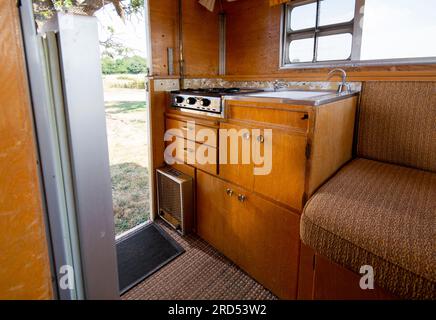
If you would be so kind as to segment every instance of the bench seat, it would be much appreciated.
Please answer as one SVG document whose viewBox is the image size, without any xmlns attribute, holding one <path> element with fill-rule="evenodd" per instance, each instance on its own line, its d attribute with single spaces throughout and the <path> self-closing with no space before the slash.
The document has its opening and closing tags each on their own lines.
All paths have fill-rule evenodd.
<svg viewBox="0 0 436 320">
<path fill-rule="evenodd" d="M 436 299 L 436 173 L 361 158 L 357 158 L 348 164 L 316 192 L 306 205 L 301 220 L 301 236 L 302 242 L 312 248 L 319 254 L 358 274 L 362 265 L 371 265 L 374 269 L 375 284 L 401 298 L 422 299 Z"/>
</svg>

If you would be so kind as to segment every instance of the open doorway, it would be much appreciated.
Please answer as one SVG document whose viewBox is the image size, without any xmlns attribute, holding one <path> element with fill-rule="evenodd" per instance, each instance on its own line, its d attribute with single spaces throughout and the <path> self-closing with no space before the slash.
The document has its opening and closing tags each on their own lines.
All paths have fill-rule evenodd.
<svg viewBox="0 0 436 320">
<path fill-rule="evenodd" d="M 30 41 L 36 48 L 30 57 L 38 63 L 28 64 L 37 71 L 30 77 L 36 89 L 41 89 L 36 85 L 45 84 L 43 90 L 31 90 L 41 95 L 37 100 L 41 115 L 48 113 L 49 117 L 41 117 L 36 120 L 39 128 L 46 138 L 38 140 L 44 154 L 44 179 L 50 183 L 53 178 L 57 179 L 53 185 L 53 193 L 46 189 L 47 203 L 54 203 L 49 210 L 53 239 L 66 239 L 64 243 L 56 242 L 56 263 L 60 265 L 73 265 L 79 284 L 88 283 L 81 292 L 68 295 L 95 297 L 103 295 L 113 297 L 126 291 L 183 253 L 183 249 L 156 224 L 150 223 L 150 151 L 149 134 L 150 130 L 148 94 L 146 88 L 148 69 L 148 13 L 146 0 L 84 0 L 78 1 L 33 0 L 31 8 L 27 2 L 26 11 L 33 11 L 34 15 L 22 18 L 34 27 L 33 20 L 38 24 L 38 35 L 32 31 Z"/>
<path fill-rule="evenodd" d="M 146 224 L 150 221 L 150 215 L 149 136 L 148 107 L 145 83 L 148 67 L 146 27 L 147 26 L 143 1 L 123 1 L 124 8 L 123 13 L 112 3 L 107 4 L 95 13 L 99 23 L 99 29 L 105 109 L 108 141 L 114 215 L 115 231 L 117 238 L 124 236 L 130 231 L 135 230 Z"/>
</svg>

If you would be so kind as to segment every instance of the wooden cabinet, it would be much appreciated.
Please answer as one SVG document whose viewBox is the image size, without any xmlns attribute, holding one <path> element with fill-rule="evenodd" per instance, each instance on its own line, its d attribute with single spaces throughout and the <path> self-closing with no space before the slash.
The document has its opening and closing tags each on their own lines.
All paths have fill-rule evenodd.
<svg viewBox="0 0 436 320">
<path fill-rule="evenodd" d="M 166 116 L 166 130 L 173 129 L 178 129 L 177 131 L 179 132 L 178 136 L 203 144 L 205 144 L 217 148 L 217 129 L 213 127 L 210 127 L 199 124 L 194 120 L 189 118 L 185 119 L 177 119 Z M 196 134 L 201 130 L 208 130 L 209 134 L 200 135 Z"/>
<path fill-rule="evenodd" d="M 266 196 L 275 201 L 279 202 L 296 210 L 302 210 L 304 200 L 306 165 L 307 160 L 306 156 L 307 138 L 305 134 L 299 133 L 265 124 L 252 125 L 254 123 L 222 123 L 220 129 L 233 130 L 239 132 L 237 143 L 232 143 L 231 138 L 227 137 L 226 149 L 227 157 L 220 156 L 220 177 Z M 231 164 L 232 147 L 237 148 L 238 164 Z M 253 161 L 254 154 L 260 155 L 262 161 Z M 243 163 L 244 151 L 248 159 L 248 163 Z M 222 140 L 219 147 L 223 147 Z M 221 139 L 225 136 L 220 134 Z"/>
<path fill-rule="evenodd" d="M 281 298 L 290 299 L 296 299 L 298 264 L 299 238 L 299 216 L 256 195 L 249 191 L 202 172 L 197 172 L 197 229 L 199 235 L 232 260 L 262 284 Z"/>
<path fill-rule="evenodd" d="M 320 106 L 303 106 L 239 100 L 227 100 L 226 105 L 228 117 L 226 122 L 221 124 L 221 129 L 233 129 L 241 132 L 238 142 L 238 149 L 239 159 L 243 158 L 243 152 L 240 145 L 244 142 L 250 146 L 249 152 L 244 155 L 251 160 L 248 164 L 233 165 L 220 163 L 220 177 L 264 196 L 297 212 L 301 212 L 307 200 L 315 191 L 324 182 L 352 157 L 352 147 L 357 98 L 353 97 Z M 264 162 L 259 165 L 254 159 L 253 150 L 259 150 Z M 271 148 L 270 171 L 267 170 L 268 150 L 267 146 Z M 264 167 L 263 173 L 254 171 Z M 230 148 L 227 144 L 227 154 Z M 230 144 L 230 137 L 226 141 Z"/>
<path fill-rule="evenodd" d="M 226 123 L 222 123 L 220 127 L 220 151 L 219 162 L 219 175 L 224 179 L 237 183 L 245 188 L 252 189 L 254 185 L 253 165 L 251 161 L 250 155 L 244 154 L 248 157 L 248 161 L 243 161 L 244 152 L 243 151 L 245 145 L 251 147 L 252 140 L 250 131 L 241 126 Z M 239 133 L 237 137 L 233 142 L 230 135 L 231 131 Z M 232 159 L 231 154 L 237 155 L 237 159 Z M 225 131 L 229 134 L 224 135 Z M 235 151 L 231 149 L 235 147 Z"/>
<path fill-rule="evenodd" d="M 170 164 L 174 161 L 190 165 L 198 169 L 214 174 L 218 174 L 217 159 L 217 149 L 208 145 L 199 143 L 185 139 L 181 137 L 173 136 L 171 141 L 167 141 L 167 146 L 173 143 L 174 147 L 165 150 L 165 159 L 171 161 Z M 207 161 L 209 159 L 212 161 Z"/>
<path fill-rule="evenodd" d="M 272 135 L 259 134 L 260 136 L 253 135 L 253 146 L 259 145 L 260 150 L 265 155 L 265 145 L 270 144 L 272 149 L 271 156 L 271 165 L 269 173 L 254 175 L 254 191 L 293 208 L 302 211 L 303 201 L 305 176 L 306 162 L 307 161 L 305 152 L 307 143 L 307 138 L 303 135 L 291 134 L 283 130 L 275 129 L 271 129 Z M 267 172 L 268 168 L 264 165 L 262 171 Z"/>
<path fill-rule="evenodd" d="M 297 294 L 300 243 L 299 236 L 299 215 L 311 194 L 346 162 L 351 159 L 355 112 L 357 97 L 347 99 L 320 106 L 301 106 L 262 102 L 228 100 L 226 104 L 227 118 L 211 126 L 203 119 L 195 119 L 197 128 L 211 128 L 217 131 L 217 139 L 207 140 L 187 134 L 192 130 L 188 117 L 167 114 L 166 127 L 181 129 L 181 141 L 185 150 L 181 160 L 189 164 L 188 157 L 205 145 L 212 146 L 213 156 L 218 158 L 217 164 L 191 164 L 196 169 L 196 187 L 197 231 L 200 236 L 233 261 L 254 278 L 280 298 L 295 299 Z M 263 160 L 255 159 L 257 153 Z M 228 135 L 229 131 L 237 134 Z"/>
</svg>

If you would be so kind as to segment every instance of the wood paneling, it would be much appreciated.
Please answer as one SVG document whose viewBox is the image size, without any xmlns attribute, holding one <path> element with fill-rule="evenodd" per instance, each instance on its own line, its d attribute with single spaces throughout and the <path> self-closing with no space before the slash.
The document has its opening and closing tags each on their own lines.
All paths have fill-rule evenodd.
<svg viewBox="0 0 436 320">
<path fill-rule="evenodd" d="M 2 0 L 0 4 L 0 144 L 0 299 L 52 299 L 51 275 L 45 228 L 37 170 L 37 160 L 30 102 L 24 63 L 23 46 L 21 42 L 20 24 L 16 0 Z"/>
<path fill-rule="evenodd" d="M 157 197 L 155 185 L 155 170 L 164 165 L 164 155 L 165 145 L 164 141 L 165 125 L 165 110 L 167 103 L 167 92 L 158 92 L 154 91 L 154 80 L 149 78 L 150 102 L 150 140 L 152 153 L 151 156 L 151 174 L 153 175 L 151 181 L 151 186 L 153 201 L 156 207 L 157 201 Z M 152 210 L 151 215 L 153 220 L 155 217 L 156 210 Z"/>
<path fill-rule="evenodd" d="M 165 76 L 168 75 L 168 62 L 167 48 L 174 48 L 174 66 L 175 72 L 178 72 L 178 32 L 178 1 L 172 0 L 149 0 L 150 22 L 150 30 L 152 46 L 152 57 L 153 75 Z"/>
<path fill-rule="evenodd" d="M 183 0 L 182 4 L 183 18 L 183 35 L 185 70 L 185 75 L 194 77 L 203 76 L 216 76 L 218 73 L 218 38 L 219 34 L 218 19 L 218 11 L 210 12 L 205 8 L 199 4 L 197 0 Z M 150 0 L 150 25 L 151 31 L 153 75 L 161 77 L 168 75 L 168 62 L 167 48 L 174 48 L 174 67 L 175 73 L 179 73 L 179 48 L 178 44 L 179 34 L 179 13 L 178 0 Z"/>
<path fill-rule="evenodd" d="M 218 75 L 219 51 L 218 47 L 219 41 L 219 33 L 218 6 L 215 6 L 215 11 L 211 12 L 199 4 L 197 0 L 183 0 L 183 41 L 184 49 L 185 71 L 185 76 L 209 76 Z"/>
<path fill-rule="evenodd" d="M 300 242 L 300 250 L 299 269 L 298 276 L 299 274 L 298 287 L 298 300 L 309 300 L 313 298 L 313 290 L 315 267 L 315 253 L 313 249 L 307 246 Z"/>
<path fill-rule="evenodd" d="M 280 50 L 281 6 L 270 7 L 268 0 L 242 0 L 225 4 L 225 9 L 228 15 L 227 24 L 227 73 L 226 80 L 263 80 L 284 79 L 296 81 L 325 81 L 328 69 L 279 69 Z M 380 81 L 405 80 L 432 81 L 436 80 L 436 64 L 430 65 L 407 65 L 372 67 L 364 67 L 346 68 L 350 81 L 363 81 L 376 80 Z"/>
<path fill-rule="evenodd" d="M 314 193 L 317 188 L 329 178 L 343 165 L 352 158 L 352 152 L 356 112 L 357 96 L 353 98 L 321 106 L 315 109 L 316 116 L 312 146 L 312 156 L 310 160 L 311 165 L 308 184 L 307 195 L 309 197 Z"/>
<path fill-rule="evenodd" d="M 289 0 L 269 0 L 270 6 L 274 6 L 289 2 Z"/>
<path fill-rule="evenodd" d="M 354 273 L 328 260 L 322 256 L 316 254 L 315 263 L 315 271 L 313 291 L 313 299 L 320 300 L 388 300 L 399 299 L 397 297 L 376 286 L 371 290 L 362 290 L 359 285 L 360 275 Z"/>
<path fill-rule="evenodd" d="M 281 6 L 270 7 L 268 1 L 264 0 L 242 0 L 226 4 L 225 9 L 227 13 L 227 75 L 253 75 L 277 73 L 279 66 L 280 21 L 281 10 Z"/>
</svg>

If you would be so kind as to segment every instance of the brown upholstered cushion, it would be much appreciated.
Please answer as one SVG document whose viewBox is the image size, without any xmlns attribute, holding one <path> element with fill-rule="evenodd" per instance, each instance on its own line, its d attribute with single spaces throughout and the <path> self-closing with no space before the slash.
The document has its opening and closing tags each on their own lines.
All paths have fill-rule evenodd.
<svg viewBox="0 0 436 320">
<path fill-rule="evenodd" d="M 358 156 L 371 159 L 403 165 L 436 172 L 436 82 L 365 82 L 362 93 L 360 108 L 358 139 Z"/>
<path fill-rule="evenodd" d="M 405 298 L 436 298 L 436 174 L 420 170 L 364 159 L 357 159 L 349 163 L 321 188 L 310 200 L 306 206 L 301 221 L 301 236 L 303 243 L 313 248 L 316 252 L 357 273 L 362 265 L 370 265 L 374 267 L 376 283 L 392 293 Z"/>
</svg>

